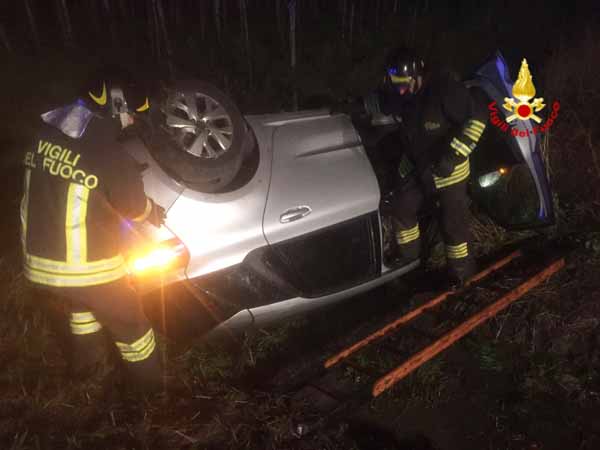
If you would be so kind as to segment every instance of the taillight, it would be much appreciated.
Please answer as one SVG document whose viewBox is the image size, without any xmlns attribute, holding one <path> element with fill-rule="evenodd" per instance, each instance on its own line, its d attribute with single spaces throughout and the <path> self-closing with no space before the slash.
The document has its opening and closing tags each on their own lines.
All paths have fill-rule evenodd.
<svg viewBox="0 0 600 450">
<path fill-rule="evenodd" d="M 154 245 L 149 246 L 139 250 L 129 256 L 128 261 L 128 265 L 130 273 L 141 276 L 166 272 L 175 269 L 184 267 L 188 264 L 189 258 L 189 253 L 183 243 L 176 238 L 173 238 Z"/>
</svg>

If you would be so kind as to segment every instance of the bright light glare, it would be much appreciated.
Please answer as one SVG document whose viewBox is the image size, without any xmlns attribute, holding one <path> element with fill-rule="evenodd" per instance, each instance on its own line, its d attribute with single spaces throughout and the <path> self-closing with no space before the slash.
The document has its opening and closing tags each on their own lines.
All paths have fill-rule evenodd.
<svg viewBox="0 0 600 450">
<path fill-rule="evenodd" d="M 506 173 L 506 169 L 502 168 L 500 169 L 480 176 L 478 180 L 479 184 L 482 188 L 486 188 L 491 186 L 498 182 L 499 179 Z"/>
<path fill-rule="evenodd" d="M 133 259 L 132 267 L 135 272 L 141 272 L 153 269 L 160 269 L 169 266 L 178 256 L 176 249 L 161 247 L 163 248 L 156 248 L 146 255 Z"/>
</svg>

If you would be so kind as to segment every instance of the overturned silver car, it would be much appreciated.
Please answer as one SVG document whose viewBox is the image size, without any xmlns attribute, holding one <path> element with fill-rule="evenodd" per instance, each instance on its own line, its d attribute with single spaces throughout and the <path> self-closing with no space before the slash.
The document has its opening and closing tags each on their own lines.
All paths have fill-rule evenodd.
<svg viewBox="0 0 600 450">
<path fill-rule="evenodd" d="M 416 269 L 418 262 L 398 268 L 386 263 L 383 203 L 386 193 L 379 175 L 376 142 L 366 138 L 345 114 L 332 115 L 326 110 L 243 116 L 225 94 L 207 83 L 187 82 L 169 88 L 145 135 L 146 145 L 136 140 L 128 148 L 142 167 L 146 193 L 167 210 L 166 224 L 159 229 L 148 226 L 136 242 L 131 258 L 131 275 L 142 293 L 174 284 L 185 284 L 187 291 L 209 298 L 218 307 L 220 327 L 245 327 L 251 324 L 263 325 L 354 296 Z M 553 219 L 551 195 L 540 151 L 540 136 L 532 134 L 522 139 L 489 127 L 471 161 L 470 197 L 501 225 L 510 229 L 548 225 Z M 501 104 L 513 86 L 500 54 L 481 68 L 469 83 L 484 90 L 492 101 Z M 385 117 L 372 118 L 380 136 L 398 125 Z M 519 126 L 532 128 L 528 121 Z"/>
</svg>

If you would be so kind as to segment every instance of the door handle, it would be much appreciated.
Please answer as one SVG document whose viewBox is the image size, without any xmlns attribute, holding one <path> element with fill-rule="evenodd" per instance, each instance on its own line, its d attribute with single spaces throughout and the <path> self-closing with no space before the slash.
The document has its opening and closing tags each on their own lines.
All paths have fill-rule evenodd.
<svg viewBox="0 0 600 450">
<path fill-rule="evenodd" d="M 300 219 L 306 216 L 311 213 L 312 209 L 309 206 L 304 205 L 291 208 L 283 212 L 280 216 L 280 223 L 287 223 L 295 221 Z"/>
</svg>

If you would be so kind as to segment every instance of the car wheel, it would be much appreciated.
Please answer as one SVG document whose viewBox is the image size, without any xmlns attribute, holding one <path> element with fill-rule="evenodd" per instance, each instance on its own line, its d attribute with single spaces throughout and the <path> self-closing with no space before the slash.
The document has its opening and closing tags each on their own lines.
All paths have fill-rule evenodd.
<svg viewBox="0 0 600 450">
<path fill-rule="evenodd" d="M 243 146 L 247 130 L 242 114 L 232 100 L 223 92 L 211 84 L 198 81 L 182 81 L 164 90 L 162 98 L 158 100 L 159 106 L 151 113 L 150 120 L 152 130 L 150 142 L 154 155 L 163 168 L 176 179 L 192 189 L 210 193 L 222 191 L 235 177 L 241 166 L 243 155 Z"/>
</svg>

